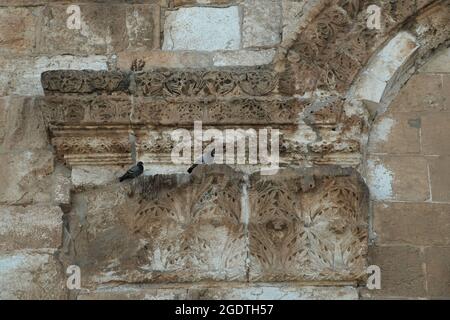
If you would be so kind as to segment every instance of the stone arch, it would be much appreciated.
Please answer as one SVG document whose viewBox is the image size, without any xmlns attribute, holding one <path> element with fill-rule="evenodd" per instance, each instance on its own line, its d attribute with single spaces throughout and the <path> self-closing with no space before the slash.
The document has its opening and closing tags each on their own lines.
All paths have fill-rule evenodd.
<svg viewBox="0 0 450 320">
<path fill-rule="evenodd" d="M 449 271 L 448 210 L 446 165 L 447 161 L 445 142 L 445 134 L 449 127 L 445 121 L 448 108 L 448 92 L 450 88 L 448 72 L 448 45 L 450 37 L 448 30 L 449 13 L 448 3 L 438 2 L 428 7 L 417 15 L 401 30 L 382 46 L 355 80 L 347 94 L 348 98 L 362 101 L 369 111 L 367 142 L 362 143 L 365 147 L 361 170 L 369 186 L 371 198 L 369 263 L 379 265 L 382 271 L 383 282 L 381 291 L 363 291 L 363 297 L 387 297 L 440 298 L 449 296 L 448 275 Z"/>
</svg>

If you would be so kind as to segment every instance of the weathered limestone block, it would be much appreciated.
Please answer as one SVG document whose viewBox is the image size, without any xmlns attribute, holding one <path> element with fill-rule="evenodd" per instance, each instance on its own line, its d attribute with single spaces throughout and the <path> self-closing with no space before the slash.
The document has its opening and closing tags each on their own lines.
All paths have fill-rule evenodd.
<svg viewBox="0 0 450 320">
<path fill-rule="evenodd" d="M 418 49 L 419 45 L 416 38 L 408 32 L 400 32 L 378 53 L 369 65 L 364 73 L 359 80 L 355 87 L 354 97 L 365 101 L 370 104 L 379 104 L 386 88 L 390 85 L 392 85 L 391 81 L 402 69 L 407 64 L 408 60 L 414 53 Z"/>
<path fill-rule="evenodd" d="M 53 171 L 54 160 L 52 152 L 46 150 L 44 151 L 28 151 L 4 153 L 0 154 L 0 175 L 3 179 L 3 183 L 0 186 L 0 203 L 17 204 L 52 202 L 51 182 L 52 184 L 51 175 Z"/>
<path fill-rule="evenodd" d="M 102 287 L 90 293 L 82 293 L 77 296 L 79 300 L 127 299 L 142 300 L 313 300 L 317 299 L 342 300 L 354 300 L 358 299 L 358 294 L 355 287 L 318 287 L 298 286 L 291 284 L 260 284 L 224 285 L 226 284 L 208 286 L 196 284 L 176 285 L 166 285 L 140 286 L 126 285 L 113 287 L 109 286 Z"/>
<path fill-rule="evenodd" d="M 230 66 L 247 66 L 266 65 L 271 63 L 275 55 L 275 49 L 268 49 L 266 50 L 252 51 L 248 50 L 228 51 L 218 52 L 214 54 L 213 59 L 213 65 L 217 67 Z"/>
<path fill-rule="evenodd" d="M 44 10 L 41 37 L 39 43 L 40 53 L 99 54 L 106 54 L 121 51 L 129 48 L 138 49 L 142 48 L 151 49 L 159 47 L 159 6 L 149 4 L 145 5 L 109 4 L 94 4 L 90 3 L 80 5 L 81 29 L 69 29 L 66 22 L 70 16 L 66 11 L 69 5 L 53 4 L 47 5 Z"/>
<path fill-rule="evenodd" d="M 236 5 L 225 8 L 199 7 L 182 8 L 172 11 L 166 11 L 166 15 L 164 29 L 164 37 L 163 50 L 194 50 L 203 51 L 226 50 L 239 50 L 241 38 L 240 31 L 240 24 L 239 9 Z"/>
<path fill-rule="evenodd" d="M 107 56 L 98 56 L 92 55 L 84 57 L 80 57 L 65 55 L 51 56 L 53 57 L 44 56 L 28 58 L 0 59 L 0 67 L 3 71 L 0 74 L 0 84 L 4 85 L 0 89 L 0 93 L 5 95 L 36 96 L 43 95 L 41 80 L 41 74 L 47 70 L 72 69 L 107 70 Z"/>
<path fill-rule="evenodd" d="M 0 55 L 6 55 L 29 54 L 35 49 L 35 41 L 37 34 L 38 17 L 42 12 L 42 8 L 37 7 L 33 8 L 20 8 L 2 7 L 0 10 Z"/>
<path fill-rule="evenodd" d="M 441 299 L 450 296 L 450 276 L 449 278 L 450 270 L 450 247 L 430 247 L 425 249 L 425 258 L 427 270 L 427 290 L 429 297 Z"/>
<path fill-rule="evenodd" d="M 16 251 L 12 253 L 0 254 L 0 299 L 14 300 L 16 299 L 20 300 L 63 299 L 67 299 L 66 284 L 66 280 L 59 263 L 51 253 L 32 251 Z"/>
<path fill-rule="evenodd" d="M 371 193 L 372 198 L 378 200 L 386 200 L 409 201 L 422 202 L 430 199 L 430 189 L 429 182 L 427 161 L 425 157 L 418 155 L 379 155 L 381 156 L 372 155 L 368 160 L 368 183 Z"/>
<path fill-rule="evenodd" d="M 304 22 L 304 16 L 307 16 L 307 14 L 304 10 L 307 1 L 303 0 L 281 0 L 282 10 L 282 43 L 287 44 L 290 39 L 294 39 L 302 26 Z"/>
<path fill-rule="evenodd" d="M 46 205 L 35 205 L 26 207 L 18 206 L 0 206 L 0 252 L 27 249 L 34 249 L 47 248 L 56 249 L 60 247 L 62 243 L 62 227 L 63 229 L 62 210 L 58 207 L 53 207 Z"/>
<path fill-rule="evenodd" d="M 7 121 L 8 117 L 8 110 L 9 98 L 7 97 L 0 97 L 0 146 L 4 145 L 3 144 L 4 138 L 6 133 L 6 129 L 8 125 Z M 1 149 L 0 150 L 4 150 L 2 146 Z"/>
<path fill-rule="evenodd" d="M 266 47 L 271 46 L 275 46 L 281 42 L 281 22 L 282 18 L 281 2 L 277 0 L 245 0 L 243 3 L 243 8 L 242 37 L 243 48 Z"/>
<path fill-rule="evenodd" d="M 71 174 L 70 170 L 66 167 L 62 166 L 61 164 L 57 164 L 54 175 L 53 180 L 53 204 L 60 206 L 64 210 L 70 207 L 71 199 L 71 188 L 72 190 Z"/>
<path fill-rule="evenodd" d="M 198 4 L 205 5 L 203 4 L 218 5 L 224 5 L 229 4 L 235 2 L 235 0 L 174 0 L 172 4 L 176 7 L 188 5 L 193 5 Z"/>
<path fill-rule="evenodd" d="M 81 188 L 86 188 L 106 185 L 115 183 L 119 180 L 117 179 L 128 169 L 123 166 L 113 165 L 109 165 L 105 164 L 100 166 L 93 166 L 78 164 L 72 168 L 71 179 L 74 188 L 78 189 Z M 131 163 L 131 158 L 128 162 Z"/>
<path fill-rule="evenodd" d="M 374 204 L 374 230 L 377 235 L 377 243 L 381 245 L 392 245 L 399 244 L 404 245 L 427 246 L 450 246 L 450 216 L 448 204 L 428 203 L 394 203 L 382 202 Z"/>
<path fill-rule="evenodd" d="M 450 73 L 450 48 L 447 48 L 447 49 L 439 51 L 439 53 L 435 54 L 430 61 L 427 62 L 420 70 L 420 72 L 425 73 Z"/>
<path fill-rule="evenodd" d="M 47 149 L 49 145 L 45 124 L 40 110 L 36 107 L 32 98 L 16 97 L 8 97 L 2 99 L 3 129 L 3 139 L 0 138 L 0 150 L 3 151 L 26 150 Z"/>
<path fill-rule="evenodd" d="M 213 66 L 213 54 L 207 52 L 177 51 L 150 50 L 152 51 L 124 51 L 119 53 L 117 59 L 117 68 L 122 71 L 131 71 L 134 62 L 140 61 L 143 65 L 141 69 L 134 71 L 147 71 L 161 67 L 181 69 L 182 68 L 207 68 Z"/>
</svg>

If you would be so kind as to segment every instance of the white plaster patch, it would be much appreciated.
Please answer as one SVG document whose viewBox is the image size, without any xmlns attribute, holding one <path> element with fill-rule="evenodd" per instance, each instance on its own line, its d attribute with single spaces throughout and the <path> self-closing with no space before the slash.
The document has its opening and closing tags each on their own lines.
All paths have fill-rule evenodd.
<svg viewBox="0 0 450 320">
<path fill-rule="evenodd" d="M 32 61 L 18 60 L 13 60 L 9 62 L 16 67 L 13 76 L 15 80 L 12 89 L 12 93 L 18 95 L 27 96 L 44 95 L 41 83 L 41 74 L 46 71 L 53 70 L 81 70 L 85 69 L 94 70 L 107 70 L 108 68 L 106 56 L 98 56 L 78 57 L 66 55 L 58 55 L 60 56 L 46 57 L 40 57 Z"/>
<path fill-rule="evenodd" d="M 392 129 L 396 122 L 394 119 L 386 117 L 385 117 L 381 119 L 382 120 L 376 122 L 372 130 L 371 135 L 371 139 L 373 143 L 377 143 L 384 142 L 388 141 L 388 139 L 391 133 Z"/>
<path fill-rule="evenodd" d="M 377 200 L 388 200 L 393 198 L 393 173 L 382 164 L 376 161 L 372 160 L 368 160 L 368 174 L 369 178 L 368 180 L 368 184 L 372 197 Z"/>
<path fill-rule="evenodd" d="M 181 8 L 177 10 L 166 13 L 166 17 L 164 29 L 164 37 L 163 50 L 193 50 L 204 51 L 227 50 L 239 50 L 241 38 L 240 33 L 240 22 L 239 9 L 236 5 L 226 8 L 197 7 L 185 8 Z"/>
</svg>

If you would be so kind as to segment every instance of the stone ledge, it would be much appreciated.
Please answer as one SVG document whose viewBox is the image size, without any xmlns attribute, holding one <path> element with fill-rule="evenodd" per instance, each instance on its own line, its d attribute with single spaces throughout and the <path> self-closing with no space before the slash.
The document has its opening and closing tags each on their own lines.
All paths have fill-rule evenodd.
<svg viewBox="0 0 450 320">
<path fill-rule="evenodd" d="M 358 300 L 358 293 L 356 288 L 350 286 L 336 287 L 316 286 L 316 287 L 282 283 L 258 284 L 235 284 L 231 283 L 218 286 L 203 284 L 160 285 L 130 285 L 102 287 L 90 292 L 81 291 L 78 295 L 78 300 L 119 300 L 123 299 L 140 300 L 326 300 Z"/>
</svg>

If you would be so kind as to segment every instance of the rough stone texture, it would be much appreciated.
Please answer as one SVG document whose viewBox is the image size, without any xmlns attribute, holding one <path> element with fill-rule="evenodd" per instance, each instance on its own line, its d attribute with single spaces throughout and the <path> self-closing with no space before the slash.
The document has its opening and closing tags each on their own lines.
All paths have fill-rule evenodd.
<svg viewBox="0 0 450 320">
<path fill-rule="evenodd" d="M 159 46 L 159 7 L 152 5 L 108 5 L 107 11 L 103 4 L 80 4 L 81 18 L 81 30 L 67 28 L 67 5 L 52 4 L 45 7 L 42 17 L 43 18 L 41 37 L 39 44 L 40 52 L 47 54 L 104 54 L 121 51 L 129 48 L 138 49 L 142 48 L 151 49 Z"/>
<path fill-rule="evenodd" d="M 425 253 L 427 276 L 427 284 L 429 295 L 433 298 L 447 298 L 450 294 L 450 247 L 434 247 L 425 249 Z"/>
<path fill-rule="evenodd" d="M 17 251 L 13 253 L 0 254 L 0 292 L 0 299 L 5 300 L 17 299 L 21 300 L 62 299 L 67 299 L 67 295 L 65 285 L 66 281 L 61 269 L 60 265 L 51 253 L 43 253 L 32 251 Z"/>
<path fill-rule="evenodd" d="M 432 113 L 426 114 L 422 116 L 422 135 L 423 153 L 427 155 L 450 155 L 450 146 L 447 144 L 450 138 L 450 134 L 448 130 L 449 127 L 450 113 L 438 112 L 440 113 Z"/>
<path fill-rule="evenodd" d="M 442 50 L 440 51 L 422 67 L 420 71 L 424 73 L 450 73 L 450 48 L 445 49 L 447 50 Z"/>
<path fill-rule="evenodd" d="M 420 132 L 421 134 L 421 119 L 420 115 L 416 113 L 388 114 L 387 113 L 377 119 L 373 126 L 370 138 L 369 147 L 369 152 L 374 153 L 405 154 L 415 154 L 420 153 L 421 149 Z"/>
<path fill-rule="evenodd" d="M 248 51 L 241 50 L 243 51 L 237 51 L 219 52 L 213 55 L 213 65 L 218 67 L 229 66 L 247 66 L 262 65 L 266 65 L 271 63 L 275 55 L 275 50 Z"/>
<path fill-rule="evenodd" d="M 164 28 L 164 37 L 163 50 L 194 50 L 203 51 L 226 50 L 236 50 L 240 48 L 241 34 L 240 36 L 239 9 L 236 5 L 226 8 L 213 8 L 201 7 L 183 8 L 172 11 L 167 11 Z"/>
<path fill-rule="evenodd" d="M 415 37 L 406 32 L 401 32 L 384 47 L 371 62 L 363 75 L 360 79 L 356 86 L 355 97 L 368 102 L 377 103 L 381 101 L 384 92 L 390 81 L 402 65 L 404 65 L 411 55 L 417 50 L 418 46 Z"/>
<path fill-rule="evenodd" d="M 160 286 L 153 288 L 150 286 L 131 286 L 103 287 L 91 293 L 81 293 L 77 298 L 81 300 L 107 300 L 128 299 L 151 300 L 240 300 L 314 300 L 318 299 L 339 300 L 358 300 L 358 294 L 355 288 L 351 287 L 310 287 L 281 284 L 256 284 L 252 285 L 230 286 L 227 287 L 221 286 L 182 285 L 180 286 Z"/>
<path fill-rule="evenodd" d="M 5 85 L 0 92 L 4 95 L 34 96 L 43 94 L 41 82 L 41 75 L 44 71 L 62 69 L 80 69 L 103 70 L 108 69 L 106 56 L 96 56 L 78 57 L 67 55 L 58 55 L 50 57 L 44 56 L 26 59 L 22 58 L 5 60 L 0 59 L 0 65 L 3 70 L 2 75 L 0 75 L 0 82 L 3 75 L 5 78 Z"/>
<path fill-rule="evenodd" d="M 243 3 L 242 42 L 243 48 L 265 47 L 278 45 L 281 40 L 281 21 L 282 13 L 281 2 L 277 0 L 245 0 Z"/>
<path fill-rule="evenodd" d="M 33 98 L 16 97 L 3 98 L 2 108 L 3 118 L 3 126 L 4 134 L 0 142 L 0 151 L 4 152 L 16 150 L 29 150 L 45 149 L 48 147 L 49 143 L 45 126 L 40 110 L 35 107 L 34 100 Z"/>
<path fill-rule="evenodd" d="M 369 175 L 368 183 L 374 196 L 379 195 L 376 200 L 382 200 L 393 199 L 401 201 L 417 201 L 422 202 L 430 199 L 427 161 L 424 157 L 408 156 L 373 156 L 369 161 Z"/>
<path fill-rule="evenodd" d="M 423 266 L 424 259 L 423 254 L 419 248 L 404 246 L 394 246 L 392 247 L 375 247 L 371 249 L 370 254 L 369 263 L 377 265 L 381 268 L 381 283 L 382 289 L 368 292 L 370 296 L 375 297 L 395 298 L 398 297 L 413 297 L 418 298 L 427 296 L 425 291 L 426 281 Z"/>
<path fill-rule="evenodd" d="M 58 207 L 41 206 L 37 205 L 33 206 L 20 207 L 0 206 L 0 251 L 4 251 L 28 249 L 32 249 L 47 248 L 56 249 L 60 247 L 62 243 L 62 210 Z"/>
<path fill-rule="evenodd" d="M 296 33 L 300 30 L 300 26 L 302 25 L 302 17 L 304 16 L 304 12 L 305 6 L 307 1 L 301 0 L 281 0 L 282 10 L 282 41 L 284 42 L 288 39 L 294 38 Z"/>
<path fill-rule="evenodd" d="M 117 64 L 118 70 L 130 71 L 133 63 L 133 61 L 142 61 L 144 64 L 142 71 L 146 71 L 163 66 L 167 68 L 204 68 L 211 67 L 213 63 L 212 61 L 213 55 L 209 53 L 201 52 L 179 51 L 167 51 L 153 50 L 151 51 L 125 51 L 118 54 Z"/>
<path fill-rule="evenodd" d="M 42 8 L 16 8 L 0 7 L 0 55 L 7 55 L 28 54 L 34 51 L 35 47 L 35 38 L 34 31 L 37 27 L 37 18 L 41 13 Z"/>
<path fill-rule="evenodd" d="M 84 166 L 80 165 L 73 168 L 71 176 L 72 183 L 75 188 L 84 187 L 92 187 L 116 183 L 118 179 L 126 169 L 126 168 L 119 166 L 108 166 L 96 167 Z"/>
<path fill-rule="evenodd" d="M 0 203 L 17 204 L 39 203 L 50 202 L 52 197 L 51 192 L 51 179 L 50 175 L 53 171 L 53 156 L 51 151 L 24 151 L 22 152 L 13 152 L 0 154 L 0 162 L 2 165 L 0 168 L 0 174 L 3 178 L 3 182 L 0 187 Z"/>
<path fill-rule="evenodd" d="M 413 76 L 399 93 L 389 108 L 393 111 L 398 112 L 405 112 L 442 111 L 448 110 L 448 106 L 445 102 L 445 92 L 443 89 L 443 75 L 425 74 L 420 73 Z"/>
<path fill-rule="evenodd" d="M 383 245 L 389 244 L 392 245 L 406 245 L 423 246 L 425 245 L 432 246 L 450 245 L 450 206 L 446 204 L 420 203 L 377 203 L 374 207 L 374 230 L 377 236 L 377 243 Z"/>
<path fill-rule="evenodd" d="M 440 156 L 436 158 L 432 157 L 429 161 L 430 179 L 431 186 L 432 200 L 439 202 L 450 202 L 450 171 L 449 167 L 450 163 L 450 157 L 446 156 Z"/>
</svg>

